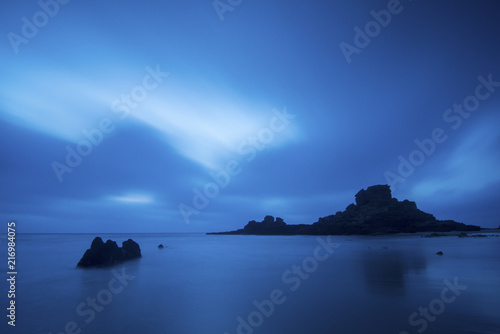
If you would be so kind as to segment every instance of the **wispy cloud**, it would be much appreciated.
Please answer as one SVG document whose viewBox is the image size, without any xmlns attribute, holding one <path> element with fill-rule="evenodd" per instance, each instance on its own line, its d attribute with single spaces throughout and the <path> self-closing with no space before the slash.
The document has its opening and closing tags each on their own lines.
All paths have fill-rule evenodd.
<svg viewBox="0 0 500 334">
<path fill-rule="evenodd" d="M 28 76 L 22 75 L 18 76 L 16 80 L 2 87 L 0 106 L 5 118 L 11 122 L 60 139 L 75 142 L 82 139 L 82 130 L 95 127 L 99 120 L 107 115 L 111 115 L 107 102 L 111 97 L 103 85 L 92 82 L 75 73 L 68 73 L 55 70 L 51 71 L 45 70 L 33 70 Z"/>
<path fill-rule="evenodd" d="M 500 181 L 500 175 L 498 172 L 498 166 L 500 166 L 500 157 L 499 153 L 500 135 L 498 132 L 500 117 L 496 116 L 486 117 L 474 125 L 460 140 L 443 164 L 439 168 L 435 168 L 434 175 L 417 184 L 412 191 L 416 194 L 426 196 L 430 196 L 440 192 L 444 192 L 450 194 L 457 194 L 465 192 L 475 192 Z"/>
<path fill-rule="evenodd" d="M 137 204 L 150 204 L 155 202 L 154 198 L 150 195 L 144 194 L 138 194 L 130 193 L 132 194 L 127 194 L 116 196 L 108 196 L 107 199 L 111 201 L 120 202 L 118 203 Z"/>
<path fill-rule="evenodd" d="M 87 78 L 83 74 L 57 71 L 39 70 L 29 77 L 21 78 L 1 93 L 2 101 L 0 105 L 7 120 L 53 137 L 76 143 L 84 138 L 82 130 L 97 128 L 100 120 L 110 118 L 118 127 L 122 122 L 144 124 L 159 132 L 159 138 L 172 147 L 182 156 L 208 169 L 215 169 L 226 163 L 240 143 L 263 128 L 272 114 L 273 106 L 266 106 L 265 103 L 254 102 L 235 96 L 234 92 L 219 88 L 212 87 L 206 88 L 207 84 L 183 86 L 179 78 L 169 78 L 156 90 L 150 93 L 145 100 L 140 102 L 138 108 L 132 108 L 125 119 L 111 109 L 112 103 L 121 94 L 130 94 L 130 88 L 118 93 L 117 85 L 109 82 L 94 82 Z M 286 133 L 277 138 L 270 147 L 277 147 L 284 144 L 295 135 L 288 128 Z M 134 82 L 133 78 L 127 78 L 126 82 Z M 50 77 L 50 85 L 45 84 Z M 141 83 L 140 76 L 137 83 Z"/>
</svg>

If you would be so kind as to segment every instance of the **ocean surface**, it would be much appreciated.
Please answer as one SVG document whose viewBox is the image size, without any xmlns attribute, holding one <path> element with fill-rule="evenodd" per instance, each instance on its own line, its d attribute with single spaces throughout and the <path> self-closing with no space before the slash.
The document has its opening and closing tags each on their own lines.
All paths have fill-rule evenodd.
<svg viewBox="0 0 500 334">
<path fill-rule="evenodd" d="M 111 268 L 82 270 L 74 268 L 96 235 L 84 234 L 21 234 L 17 236 L 16 327 L 7 325 L 8 289 L 6 234 L 1 239 L 3 280 L 0 285 L 0 301 L 3 312 L 0 333 L 100 333 L 247 334 L 326 334 L 489 333 L 500 333 L 500 237 L 478 238 L 398 236 L 333 236 L 329 237 L 293 236 L 208 236 L 200 234 L 101 234 L 102 240 L 113 239 L 119 244 L 130 237 L 140 244 L 143 257 Z M 164 249 L 156 248 L 160 243 L 166 245 Z"/>
</svg>

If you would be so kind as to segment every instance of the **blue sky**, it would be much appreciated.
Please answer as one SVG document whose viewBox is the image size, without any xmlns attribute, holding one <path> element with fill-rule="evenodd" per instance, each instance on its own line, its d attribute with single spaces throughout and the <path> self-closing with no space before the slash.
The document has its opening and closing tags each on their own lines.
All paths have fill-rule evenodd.
<svg viewBox="0 0 500 334">
<path fill-rule="evenodd" d="M 500 25 L 497 1 L 273 1 L 154 1 L 132 2 L 110 1 L 20 1 L 3 0 L 0 13 L 2 37 L 0 93 L 1 186 L 0 215 L 4 221 L 16 220 L 22 232 L 198 232 L 231 230 L 269 214 L 284 218 L 287 223 L 313 223 L 320 217 L 335 213 L 354 201 L 355 192 L 374 184 L 392 184 L 394 198 L 414 200 L 421 209 L 441 218 L 489 227 L 499 227 L 500 159 L 500 71 Z"/>
</svg>

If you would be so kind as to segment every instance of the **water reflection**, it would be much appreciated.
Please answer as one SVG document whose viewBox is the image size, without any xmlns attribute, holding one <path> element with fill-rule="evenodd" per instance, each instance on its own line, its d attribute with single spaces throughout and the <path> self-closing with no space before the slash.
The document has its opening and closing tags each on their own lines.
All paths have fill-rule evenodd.
<svg viewBox="0 0 500 334">
<path fill-rule="evenodd" d="M 405 294 L 405 279 L 407 274 L 412 271 L 418 274 L 425 272 L 427 265 L 425 257 L 418 249 L 410 251 L 401 249 L 395 250 L 385 247 L 377 249 L 367 249 L 362 258 L 366 282 L 368 286 L 369 291 L 374 294 L 393 295 L 401 296 Z"/>
</svg>

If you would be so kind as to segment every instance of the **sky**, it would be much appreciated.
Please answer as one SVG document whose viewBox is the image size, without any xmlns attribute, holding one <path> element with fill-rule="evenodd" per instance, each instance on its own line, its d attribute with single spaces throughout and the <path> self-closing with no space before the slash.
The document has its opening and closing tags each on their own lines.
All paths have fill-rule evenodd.
<svg viewBox="0 0 500 334">
<path fill-rule="evenodd" d="M 420 209 L 443 219 L 489 227 L 499 227 L 500 161 L 500 25 L 498 0 L 448 0 L 354 1 L 238 0 L 130 1 L 4 0 L 0 5 L 1 50 L 0 55 L 0 220 L 15 220 L 19 232 L 46 233 L 130 233 L 227 231 L 243 227 L 250 220 L 261 221 L 266 214 L 281 217 L 289 224 L 311 223 L 346 208 L 359 190 L 375 184 L 390 184 L 394 198 L 414 200 Z"/>
</svg>

